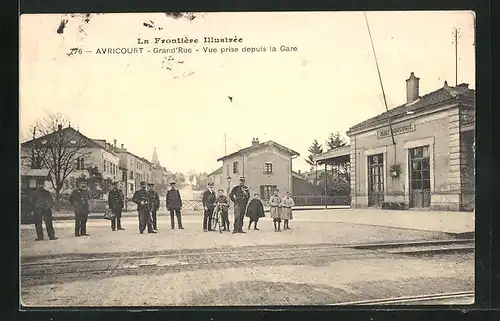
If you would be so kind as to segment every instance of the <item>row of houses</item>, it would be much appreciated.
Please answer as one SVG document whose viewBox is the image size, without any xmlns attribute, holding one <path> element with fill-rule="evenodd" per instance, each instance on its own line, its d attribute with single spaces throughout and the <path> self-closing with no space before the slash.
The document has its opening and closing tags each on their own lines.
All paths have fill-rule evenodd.
<svg viewBox="0 0 500 321">
<path fill-rule="evenodd" d="M 62 192 L 72 187 L 67 184 L 79 177 L 89 175 L 87 168 L 91 167 L 97 168 L 104 178 L 120 182 L 121 187 L 126 194 L 131 195 L 139 188 L 139 182 L 144 181 L 159 184 L 166 184 L 167 174 L 166 168 L 160 164 L 155 147 L 151 161 L 150 161 L 127 150 L 123 143 L 119 148 L 115 139 L 112 144 L 103 139 L 93 139 L 86 136 L 71 126 L 64 127 L 59 124 L 57 130 L 49 134 L 26 141 L 21 144 L 20 170 L 22 187 L 29 188 L 35 186 L 37 177 L 44 171 L 48 173 L 47 167 L 56 168 L 57 175 L 68 173 Z M 46 162 L 50 162 L 56 148 L 61 156 L 55 160 L 59 164 L 52 166 L 44 166 L 38 159 L 42 157 L 47 158 Z M 47 188 L 51 189 L 52 185 L 47 182 Z"/>
</svg>

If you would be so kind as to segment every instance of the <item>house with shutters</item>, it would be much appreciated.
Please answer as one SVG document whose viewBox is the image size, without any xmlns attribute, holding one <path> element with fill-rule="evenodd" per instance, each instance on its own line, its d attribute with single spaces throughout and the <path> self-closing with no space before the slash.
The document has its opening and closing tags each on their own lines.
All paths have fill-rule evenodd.
<svg viewBox="0 0 500 321">
<path fill-rule="evenodd" d="M 23 142 L 20 147 L 20 153 L 21 157 L 20 168 L 21 177 L 30 177 L 32 170 L 47 170 L 57 168 L 57 175 L 64 176 L 64 185 L 61 192 L 68 192 L 73 188 L 69 182 L 74 181 L 79 177 L 88 175 L 87 167 L 97 167 L 100 173 L 106 178 L 117 181 L 120 177 L 119 164 L 119 155 L 114 151 L 114 147 L 103 140 L 98 140 L 89 138 L 77 130 L 69 126 L 64 128 L 60 124 L 55 132 Z M 32 179 L 22 180 L 26 187 L 31 187 L 35 184 Z M 49 190 L 53 189 L 52 183 L 47 182 L 46 186 Z M 48 171 L 47 176 L 55 174 Z M 56 156 L 60 153 L 60 157 Z M 57 165 L 53 164 L 57 161 Z"/>
<path fill-rule="evenodd" d="M 293 184 L 292 165 L 293 159 L 300 156 L 298 152 L 277 143 L 271 140 L 260 143 L 258 139 L 254 138 L 250 146 L 239 150 L 216 160 L 222 163 L 222 167 L 209 175 L 209 181 L 214 182 L 214 187 L 218 189 L 221 188 L 225 191 L 229 191 L 234 186 L 239 184 L 239 178 L 242 176 L 246 178 L 246 183 L 250 190 L 251 194 L 259 193 L 263 200 L 268 200 L 274 189 L 277 188 L 282 192 L 289 191 L 293 194 Z"/>
</svg>

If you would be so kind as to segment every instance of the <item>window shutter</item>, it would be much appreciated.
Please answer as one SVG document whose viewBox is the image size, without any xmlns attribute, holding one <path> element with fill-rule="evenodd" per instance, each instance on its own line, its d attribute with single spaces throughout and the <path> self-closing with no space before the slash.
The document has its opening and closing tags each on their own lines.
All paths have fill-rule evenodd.
<svg viewBox="0 0 500 321">
<path fill-rule="evenodd" d="M 263 199 L 265 199 L 266 195 L 265 194 L 265 188 L 262 184 L 260 187 L 260 197 Z"/>
</svg>

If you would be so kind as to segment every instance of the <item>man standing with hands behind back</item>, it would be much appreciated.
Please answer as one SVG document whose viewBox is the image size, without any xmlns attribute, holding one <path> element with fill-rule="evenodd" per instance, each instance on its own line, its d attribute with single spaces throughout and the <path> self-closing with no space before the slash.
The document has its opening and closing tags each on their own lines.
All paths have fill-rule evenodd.
<svg viewBox="0 0 500 321">
<path fill-rule="evenodd" d="M 111 221 L 111 227 L 112 231 L 119 230 L 124 230 L 121 225 L 121 218 L 122 212 L 124 205 L 124 195 L 122 191 L 118 187 L 118 182 L 114 181 L 112 184 L 112 188 L 108 194 L 108 204 L 109 208 L 115 216 Z"/>
<path fill-rule="evenodd" d="M 154 190 L 155 183 L 150 183 L 148 184 L 149 188 L 148 193 L 150 197 L 151 206 L 150 211 L 151 209 L 152 223 L 154 231 L 158 230 L 157 227 L 157 212 L 159 209 L 160 205 L 160 201 L 158 193 Z"/>
<path fill-rule="evenodd" d="M 80 180 L 78 189 L 75 189 L 70 196 L 69 201 L 72 205 L 74 210 L 75 216 L 75 237 L 85 236 L 89 235 L 86 230 L 86 225 L 89 213 L 89 194 L 87 188 L 87 184 L 84 179 Z"/>
<path fill-rule="evenodd" d="M 203 228 L 204 232 L 211 231 L 215 230 L 213 228 L 212 230 L 211 222 L 217 198 L 216 194 L 213 190 L 213 185 L 214 185 L 213 181 L 208 183 L 208 188 L 203 194 L 203 200 L 202 200 L 204 208 L 204 215 Z"/>
<path fill-rule="evenodd" d="M 230 195 L 230 199 L 234 202 L 234 227 L 233 234 L 238 233 L 245 233 L 242 228 L 243 228 L 243 221 L 246 209 L 250 196 L 249 192 L 249 188 L 245 184 L 245 178 L 240 176 L 240 184 L 232 188 Z"/>
<path fill-rule="evenodd" d="M 136 191 L 133 196 L 132 201 L 137 204 L 137 208 L 139 216 L 139 231 L 142 235 L 147 226 L 148 233 L 157 233 L 153 228 L 151 220 L 151 215 L 150 213 L 151 207 L 150 197 L 148 192 L 146 189 L 146 182 L 142 181 L 140 183 L 141 189 Z"/>
<path fill-rule="evenodd" d="M 182 204 L 182 200 L 179 191 L 175 187 L 175 182 L 171 182 L 171 189 L 167 191 L 166 200 L 166 206 L 170 213 L 171 223 L 171 229 L 175 229 L 174 215 L 177 216 L 178 226 L 179 229 L 184 229 L 182 226 L 181 212 Z"/>
</svg>

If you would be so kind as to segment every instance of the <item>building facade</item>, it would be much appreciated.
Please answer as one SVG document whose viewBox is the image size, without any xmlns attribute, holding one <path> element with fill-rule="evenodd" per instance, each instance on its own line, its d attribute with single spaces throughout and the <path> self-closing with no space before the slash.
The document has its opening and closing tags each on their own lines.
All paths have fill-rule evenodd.
<svg viewBox="0 0 500 321">
<path fill-rule="evenodd" d="M 130 152 L 121 143 L 121 147 L 116 149 L 120 159 L 119 164 L 119 168 L 121 172 L 121 183 L 125 190 L 126 187 L 126 195 L 131 197 L 136 190 L 140 188 L 140 182 L 144 181 L 148 183 L 161 184 L 166 184 L 167 171 L 166 168 L 161 166 L 155 149 L 153 154 L 152 161 L 148 161 L 146 158 L 140 157 Z"/>
<path fill-rule="evenodd" d="M 207 181 L 210 182 L 214 183 L 214 188 L 217 190 L 222 188 L 225 192 L 229 186 L 229 182 L 226 175 L 224 178 L 223 167 L 221 167 L 211 173 L 207 175 Z"/>
<path fill-rule="evenodd" d="M 87 167 L 97 167 L 100 173 L 106 178 L 113 180 L 119 179 L 120 175 L 119 170 L 119 155 L 114 151 L 112 146 L 104 141 L 91 139 L 69 126 L 64 128 L 60 125 L 58 130 L 54 132 L 22 143 L 20 152 L 21 156 L 21 166 L 20 170 L 22 175 L 28 169 L 48 169 L 43 163 L 33 164 L 35 158 L 34 154 L 45 155 L 44 157 L 54 158 L 57 153 L 54 148 L 59 148 L 61 152 L 58 169 L 59 174 L 69 173 L 65 179 L 65 183 L 61 191 L 62 193 L 69 192 L 75 185 L 68 182 L 75 182 L 77 178 L 82 176 L 89 177 Z M 52 185 L 48 180 L 45 185 L 48 190 L 54 190 Z"/>
<path fill-rule="evenodd" d="M 217 160 L 222 162 L 222 172 L 213 176 L 215 184 L 225 185 L 226 189 L 239 183 L 239 178 L 242 176 L 246 178 L 246 182 L 252 194 L 259 193 L 262 199 L 267 200 L 270 196 L 274 188 L 278 188 L 282 191 L 289 191 L 293 194 L 292 173 L 292 160 L 300 154 L 292 150 L 273 141 L 267 141 L 260 144 L 257 138 L 253 138 L 251 147 L 244 148 L 232 154 L 222 157 Z"/>
<path fill-rule="evenodd" d="M 388 203 L 397 203 L 411 209 L 452 210 L 473 210 L 475 203 L 475 150 L 475 92 L 464 83 L 451 88 L 446 82 L 442 88 L 421 97 L 419 93 L 419 79 L 412 73 L 406 81 L 407 93 L 407 102 L 384 113 L 351 127 L 347 133 L 351 144 L 340 151 L 318 155 L 315 160 L 324 164 L 335 161 L 335 158 L 348 158 L 350 162 L 351 186 L 351 207 L 382 207 Z"/>
</svg>

